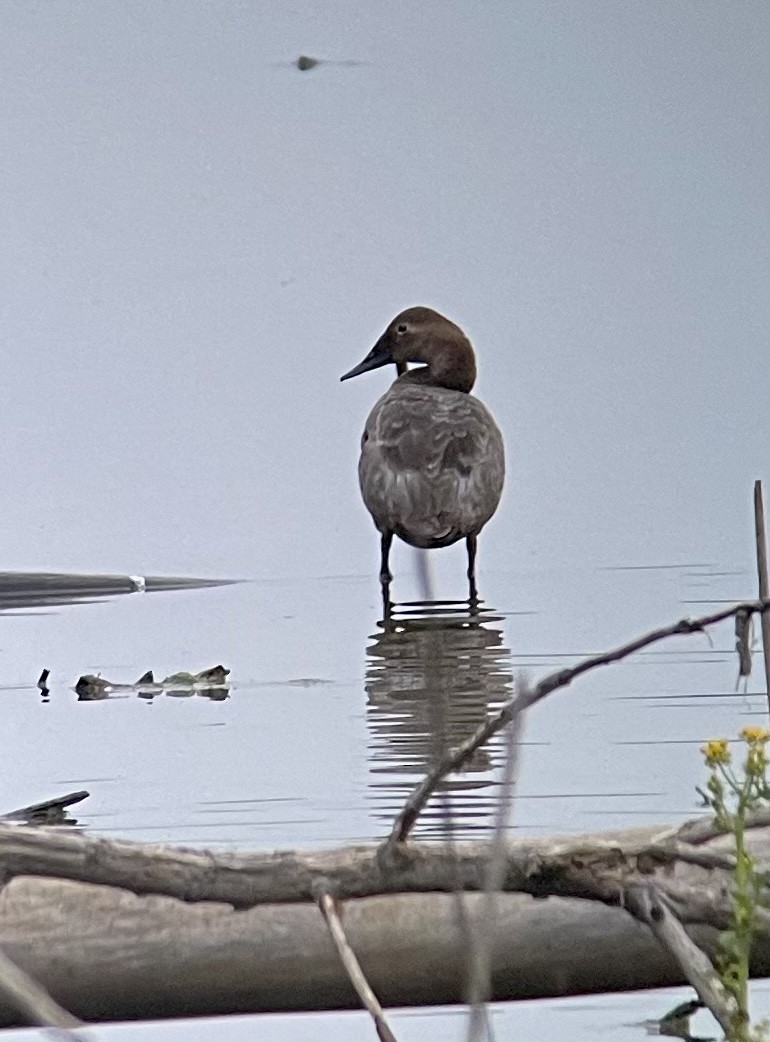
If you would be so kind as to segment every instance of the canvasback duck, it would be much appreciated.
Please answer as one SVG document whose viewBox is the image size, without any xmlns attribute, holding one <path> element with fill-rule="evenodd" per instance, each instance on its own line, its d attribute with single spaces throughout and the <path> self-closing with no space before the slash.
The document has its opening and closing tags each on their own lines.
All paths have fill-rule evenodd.
<svg viewBox="0 0 770 1042">
<path fill-rule="evenodd" d="M 388 364 L 396 365 L 398 377 L 369 413 L 362 439 L 358 474 L 362 497 L 381 535 L 380 580 L 386 616 L 390 609 L 389 553 L 394 534 L 413 547 L 441 548 L 466 539 L 470 603 L 478 603 L 475 567 L 478 534 L 497 509 L 504 482 L 504 447 L 501 433 L 488 409 L 470 393 L 476 378 L 475 356 L 470 341 L 456 324 L 428 307 L 412 307 L 396 316 L 363 361 L 341 377 L 343 381 Z M 419 368 L 408 370 L 409 362 L 423 363 Z"/>
</svg>

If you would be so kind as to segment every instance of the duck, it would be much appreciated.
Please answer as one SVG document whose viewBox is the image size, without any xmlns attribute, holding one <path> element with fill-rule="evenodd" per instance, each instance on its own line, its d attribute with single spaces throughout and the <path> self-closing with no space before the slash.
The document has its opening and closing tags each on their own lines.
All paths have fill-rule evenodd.
<svg viewBox="0 0 770 1042">
<path fill-rule="evenodd" d="M 380 582 L 385 615 L 391 612 L 389 556 L 394 535 L 411 546 L 428 549 L 442 548 L 466 540 L 469 601 L 473 607 L 479 603 L 476 579 L 477 536 L 498 509 L 505 478 L 505 449 L 502 435 L 488 407 L 471 394 L 477 375 L 474 347 L 462 329 L 448 318 L 426 306 L 405 309 L 392 320 L 365 358 L 341 377 L 342 382 L 387 365 L 395 365 L 397 378 L 370 411 L 362 436 L 358 473 L 362 498 L 381 536 Z M 411 370 L 408 363 L 420 364 Z"/>
</svg>

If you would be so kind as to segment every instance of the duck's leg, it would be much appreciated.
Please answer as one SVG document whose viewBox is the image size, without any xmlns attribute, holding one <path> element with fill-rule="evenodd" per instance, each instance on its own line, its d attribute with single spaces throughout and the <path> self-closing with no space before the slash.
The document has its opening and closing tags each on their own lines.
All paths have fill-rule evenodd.
<svg viewBox="0 0 770 1042">
<path fill-rule="evenodd" d="M 391 604 L 389 594 L 389 589 L 392 576 L 389 570 L 389 554 L 393 536 L 392 532 L 384 532 L 381 537 L 381 557 L 380 580 L 382 593 L 384 618 L 389 618 L 391 611 Z"/>
<path fill-rule="evenodd" d="M 475 566 L 477 547 L 477 537 L 474 535 L 469 535 L 466 540 L 468 556 L 468 566 L 467 575 L 469 582 L 469 599 L 473 607 L 478 601 L 478 595 L 475 576 Z"/>
</svg>

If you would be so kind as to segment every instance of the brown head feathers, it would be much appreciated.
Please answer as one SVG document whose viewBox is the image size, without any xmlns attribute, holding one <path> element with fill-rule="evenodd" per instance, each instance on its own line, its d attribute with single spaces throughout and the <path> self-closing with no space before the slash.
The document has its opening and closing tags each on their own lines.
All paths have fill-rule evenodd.
<svg viewBox="0 0 770 1042">
<path fill-rule="evenodd" d="M 411 307 L 395 317 L 364 360 L 340 379 L 345 380 L 388 364 L 394 364 L 402 371 L 407 363 L 422 363 L 422 367 L 405 373 L 400 379 L 469 393 L 475 383 L 476 373 L 475 356 L 470 342 L 461 329 L 449 319 L 428 307 Z"/>
</svg>

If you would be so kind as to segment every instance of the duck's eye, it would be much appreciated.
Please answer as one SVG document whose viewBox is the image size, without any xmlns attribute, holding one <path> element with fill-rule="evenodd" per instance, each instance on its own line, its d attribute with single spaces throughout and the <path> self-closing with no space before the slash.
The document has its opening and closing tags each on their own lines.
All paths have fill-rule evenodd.
<svg viewBox="0 0 770 1042">
<path fill-rule="evenodd" d="M 396 329 L 397 334 L 402 335 L 407 332 L 407 324 L 399 324 Z"/>
</svg>

